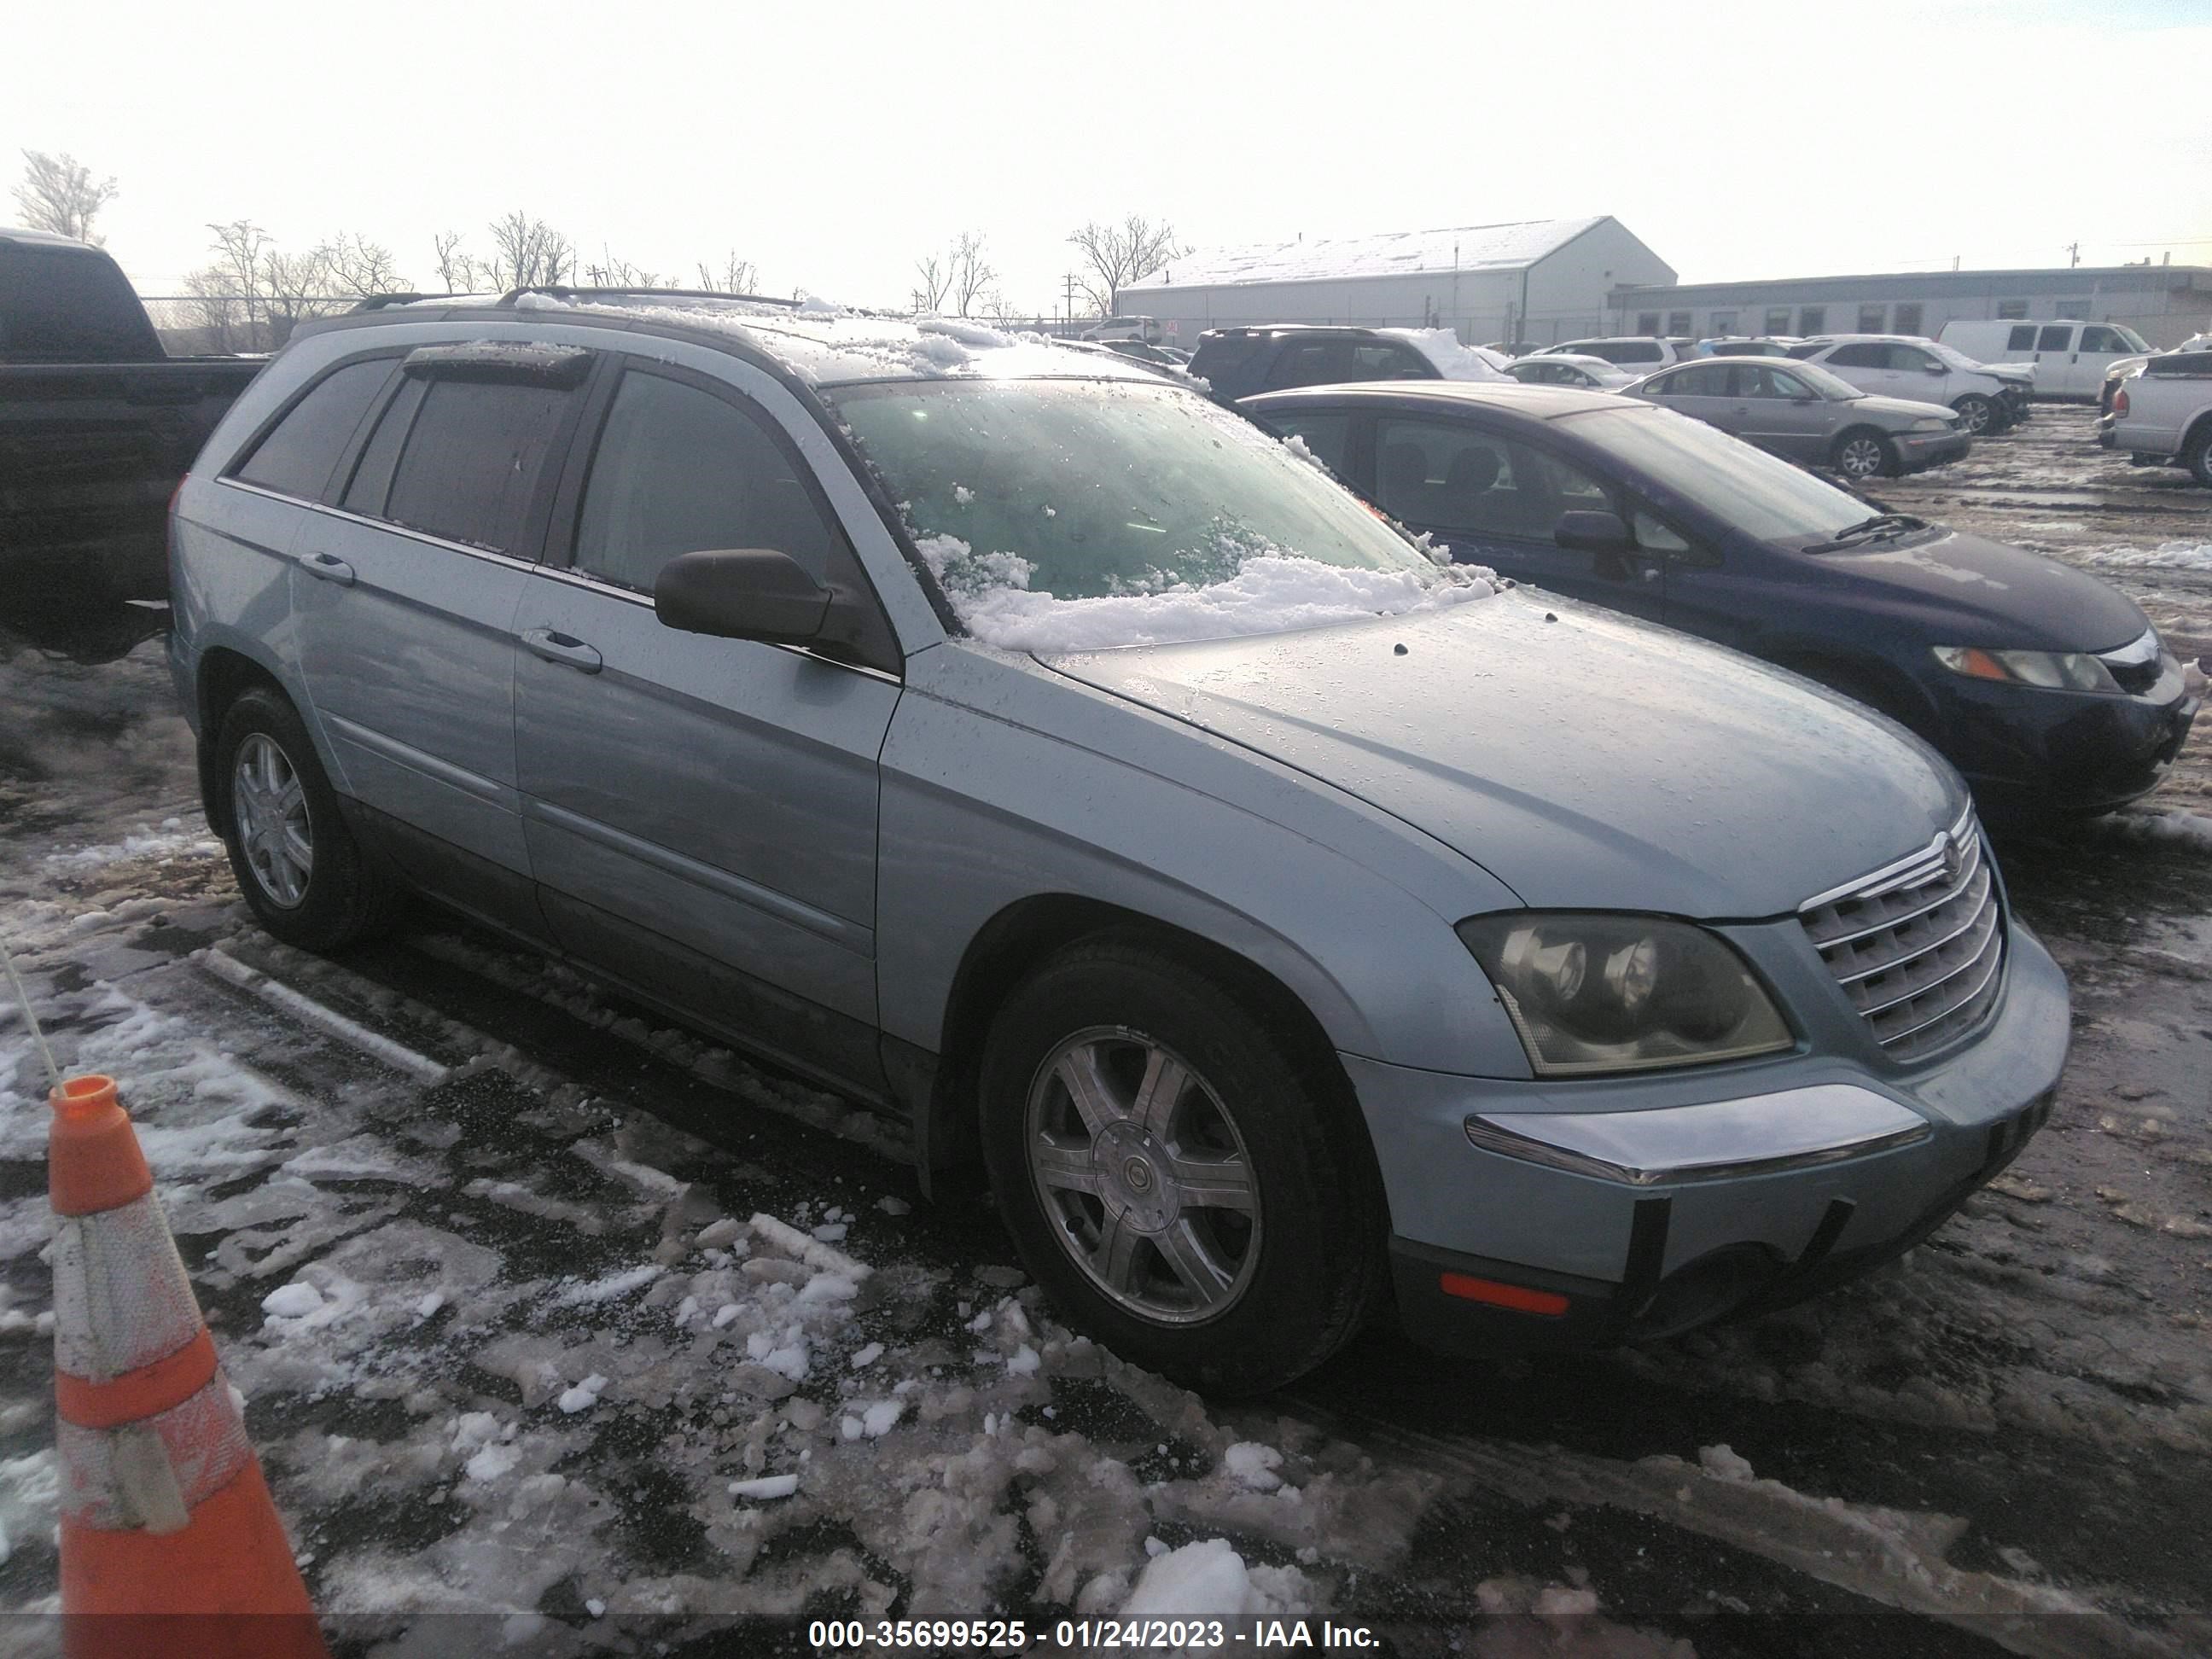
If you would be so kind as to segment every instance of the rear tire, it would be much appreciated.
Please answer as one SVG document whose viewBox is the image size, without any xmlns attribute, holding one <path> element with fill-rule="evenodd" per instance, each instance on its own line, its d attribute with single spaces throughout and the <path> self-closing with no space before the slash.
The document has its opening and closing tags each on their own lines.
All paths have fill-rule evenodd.
<svg viewBox="0 0 2212 1659">
<path fill-rule="evenodd" d="M 241 694 L 223 714 L 216 742 L 215 777 L 225 845 L 242 895 L 261 925 L 281 941 L 305 949 L 325 952 L 369 936 L 387 925 L 396 907 L 397 890 L 384 872 L 365 858 L 344 822 L 306 728 L 292 705 L 273 690 L 258 686 Z"/>
<path fill-rule="evenodd" d="M 1834 447 L 1832 463 L 1838 471 L 1856 483 L 1879 476 L 1896 476 L 1901 468 L 1895 448 L 1883 434 L 1871 428 L 1853 428 L 1839 435 Z"/>
<path fill-rule="evenodd" d="M 2188 471 L 2201 487 L 2212 490 L 2212 423 L 2207 423 L 2191 436 L 2185 453 L 2185 459 Z"/>
<path fill-rule="evenodd" d="M 1106 935 L 1072 946 L 1028 979 L 998 1012 L 982 1060 L 981 1124 L 997 1200 L 1025 1266 L 1072 1322 L 1128 1358 L 1195 1388 L 1241 1395 L 1279 1388 L 1322 1364 L 1361 1326 L 1381 1295 L 1388 1223 L 1371 1154 L 1347 1087 L 1317 1074 L 1297 1034 L 1261 1017 L 1215 978 L 1130 936 Z"/>
<path fill-rule="evenodd" d="M 2000 412 L 1991 400 L 1977 394 L 1967 394 L 1958 398 L 1952 406 L 1970 436 L 1978 438 L 2002 429 L 2003 422 Z"/>
</svg>

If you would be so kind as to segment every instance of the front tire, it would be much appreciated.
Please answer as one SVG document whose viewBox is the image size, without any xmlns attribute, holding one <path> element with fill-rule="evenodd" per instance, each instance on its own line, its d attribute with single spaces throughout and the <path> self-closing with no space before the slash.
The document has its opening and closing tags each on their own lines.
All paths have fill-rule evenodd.
<svg viewBox="0 0 2212 1659">
<path fill-rule="evenodd" d="M 1856 483 L 1880 476 L 1896 476 L 1900 467 L 1895 450 L 1885 436 L 1874 429 L 1863 428 L 1845 432 L 1836 441 L 1832 460 L 1837 471 Z"/>
<path fill-rule="evenodd" d="M 1070 1320 L 1127 1358 L 1192 1386 L 1237 1395 L 1279 1388 L 1320 1364 L 1360 1327 L 1380 1296 L 1388 1223 L 1364 1133 L 1343 1079 L 1319 1074 L 1297 1033 L 1262 1018 L 1214 977 L 1128 937 L 1106 936 L 1071 947 L 1016 990 L 996 1018 L 982 1061 L 981 1128 L 997 1200 L 1025 1266 Z"/>
<path fill-rule="evenodd" d="M 1994 404 L 1989 398 L 1975 394 L 1967 394 L 1958 398 L 1952 406 L 1969 435 L 1978 438 L 2002 429 L 2001 417 Z"/>
<path fill-rule="evenodd" d="M 272 690 L 256 687 L 240 695 L 226 711 L 216 740 L 216 768 L 222 837 L 241 893 L 262 927 L 284 943 L 319 951 L 335 949 L 378 932 L 389 920 L 397 896 L 388 878 L 365 858 L 339 813 L 337 796 L 322 769 L 304 724 L 289 702 Z"/>
</svg>

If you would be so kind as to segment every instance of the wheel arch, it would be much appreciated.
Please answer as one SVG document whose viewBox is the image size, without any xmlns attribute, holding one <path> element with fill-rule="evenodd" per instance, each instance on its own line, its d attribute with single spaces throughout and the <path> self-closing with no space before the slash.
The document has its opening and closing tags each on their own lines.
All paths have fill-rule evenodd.
<svg viewBox="0 0 2212 1659">
<path fill-rule="evenodd" d="M 946 1000 L 933 1073 L 928 1088 L 915 1100 L 917 1165 L 927 1191 L 934 1176 L 981 1164 L 979 1083 L 981 1057 L 996 1011 L 1022 979 L 1057 953 L 1079 942 L 1107 935 L 1127 938 L 1215 977 L 1288 1046 L 1315 1085 L 1337 1094 L 1358 1120 L 1356 1096 L 1322 1020 L 1286 981 L 1246 955 L 1171 922 L 1104 901 L 1072 893 L 1025 896 L 1006 905 L 975 932 L 960 958 Z"/>
<path fill-rule="evenodd" d="M 268 689 L 283 698 L 305 717 L 306 714 L 270 664 L 227 644 L 204 648 L 195 666 L 193 692 L 197 735 L 196 757 L 204 812 L 211 827 L 219 836 L 230 832 L 226 796 L 216 775 L 217 744 L 222 724 L 230 707 L 249 689 Z"/>
<path fill-rule="evenodd" d="M 1885 658 L 1844 649 L 1827 641 L 1784 644 L 1767 654 L 1775 665 L 1869 706 L 1917 732 L 1923 732 L 1934 722 L 1936 709 L 1923 689 Z"/>
</svg>

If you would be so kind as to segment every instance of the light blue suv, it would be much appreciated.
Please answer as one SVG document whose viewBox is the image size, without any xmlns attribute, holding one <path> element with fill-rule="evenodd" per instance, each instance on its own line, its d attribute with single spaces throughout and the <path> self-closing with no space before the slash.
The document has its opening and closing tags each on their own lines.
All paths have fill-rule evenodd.
<svg viewBox="0 0 2212 1659">
<path fill-rule="evenodd" d="M 198 742 L 206 803 L 255 915 L 282 939 L 331 950 L 376 927 L 411 889 L 909 1124 L 924 1184 L 983 1165 L 1025 1262 L 1073 1320 L 1136 1360 L 1223 1390 L 1267 1389 L 1316 1365 L 1387 1301 L 1424 1340 L 1473 1346 L 1644 1339 L 1801 1296 L 1909 1246 L 2014 1154 L 2046 1114 L 2069 1027 L 2063 977 L 2006 902 L 1960 779 L 1917 740 L 1805 682 L 1651 626 L 1450 568 L 1240 416 L 1136 365 L 973 329 L 664 295 L 519 295 L 493 305 L 404 306 L 302 329 L 215 433 L 174 507 L 173 668 Z"/>
</svg>

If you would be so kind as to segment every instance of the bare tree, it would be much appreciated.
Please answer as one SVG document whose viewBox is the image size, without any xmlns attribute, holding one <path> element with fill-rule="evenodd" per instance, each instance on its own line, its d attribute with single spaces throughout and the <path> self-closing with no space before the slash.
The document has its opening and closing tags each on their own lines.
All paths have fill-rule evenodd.
<svg viewBox="0 0 2212 1659">
<path fill-rule="evenodd" d="M 588 284 L 594 287 L 650 289 L 664 286 L 664 280 L 660 275 L 612 256 L 603 243 L 602 260 L 584 267 L 584 274 Z"/>
<path fill-rule="evenodd" d="M 461 233 L 446 231 L 433 237 L 437 272 L 447 293 L 465 292 L 472 287 L 477 263 L 463 247 Z"/>
<path fill-rule="evenodd" d="M 332 307 L 322 301 L 329 282 L 326 244 L 298 254 L 286 254 L 270 247 L 261 258 L 261 295 L 269 325 L 270 348 L 283 346 L 299 323 L 328 313 Z"/>
<path fill-rule="evenodd" d="M 573 278 L 575 267 L 575 251 L 568 238 L 546 223 L 517 210 L 489 226 L 494 256 L 478 265 L 479 273 L 489 278 L 491 284 L 502 289 L 558 285 Z"/>
<path fill-rule="evenodd" d="M 1188 250 L 1178 241 L 1170 225 L 1164 222 L 1156 226 L 1142 215 L 1131 213 L 1117 224 L 1088 222 L 1067 238 L 1081 252 L 1090 270 L 1078 274 L 1079 283 L 1102 318 L 1115 313 L 1121 289 L 1158 270 Z"/>
<path fill-rule="evenodd" d="M 96 243 L 105 240 L 92 230 L 93 221 L 102 208 L 119 192 L 115 178 L 95 181 L 88 167 L 66 153 L 57 155 L 25 149 L 25 179 L 12 191 L 27 228 Z"/>
<path fill-rule="evenodd" d="M 210 271 L 222 278 L 221 289 L 237 302 L 246 340 L 258 348 L 260 326 L 267 313 L 263 261 L 271 245 L 266 233 L 251 221 L 242 219 L 225 223 L 210 223 L 208 227 L 216 239 L 210 246 L 217 258 Z"/>
<path fill-rule="evenodd" d="M 973 230 L 962 232 L 955 240 L 949 258 L 950 284 L 949 297 L 957 313 L 963 319 L 974 316 L 979 307 L 988 310 L 998 303 L 993 287 L 999 275 L 983 256 L 984 236 Z"/>
<path fill-rule="evenodd" d="M 915 312 L 925 314 L 936 314 L 941 311 L 952 286 L 952 275 L 945 256 L 933 253 L 915 261 L 916 284 L 911 294 Z"/>
<path fill-rule="evenodd" d="M 322 261 L 326 293 L 365 296 L 404 291 L 410 287 L 407 280 L 398 270 L 395 258 L 389 249 L 356 233 L 343 233 L 318 249 Z"/>
<path fill-rule="evenodd" d="M 755 293 L 757 276 L 757 268 L 752 262 L 740 259 L 732 250 L 726 256 L 719 272 L 713 270 L 704 261 L 697 264 L 701 289 L 732 295 Z"/>
<path fill-rule="evenodd" d="M 252 348 L 257 343 L 245 330 L 245 306 L 234 274 L 220 266 L 209 266 L 187 275 L 184 283 L 192 300 L 187 313 L 194 319 L 192 326 L 206 332 L 205 349 L 225 353 Z"/>
</svg>

